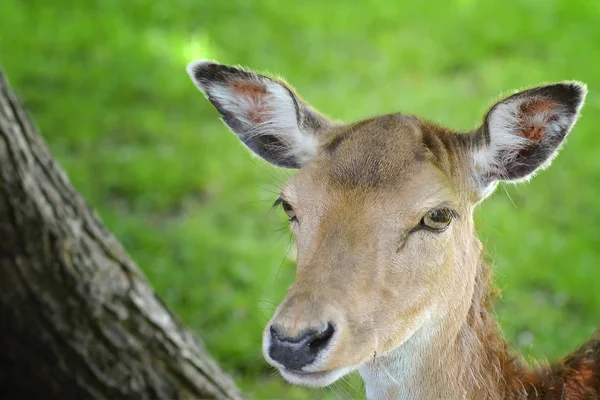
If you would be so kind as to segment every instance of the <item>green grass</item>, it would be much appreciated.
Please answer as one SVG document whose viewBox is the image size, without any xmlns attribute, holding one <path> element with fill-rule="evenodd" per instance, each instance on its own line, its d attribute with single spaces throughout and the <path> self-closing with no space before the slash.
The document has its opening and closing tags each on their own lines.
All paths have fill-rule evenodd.
<svg viewBox="0 0 600 400">
<path fill-rule="evenodd" d="M 306 0 L 298 2 L 230 0 L 121 1 L 3 0 L 0 16 L 0 64 L 32 113 L 53 152 L 74 183 L 133 256 L 169 307 L 205 339 L 208 349 L 254 399 L 362 398 L 359 379 L 319 393 L 286 385 L 263 363 L 260 351 L 261 330 L 294 276 L 293 259 L 284 257 L 289 243 L 283 215 L 269 212 L 279 184 L 290 172 L 280 172 L 251 156 L 222 125 L 211 105 L 195 89 L 184 71 L 187 62 L 202 57 L 283 74 L 307 100 L 329 115 L 349 121 L 375 114 L 397 111 L 413 113 L 458 129 L 472 128 L 499 93 L 548 81 L 575 79 L 589 83 L 590 92 L 583 116 L 553 167 L 526 185 L 502 188 L 476 214 L 479 232 L 493 258 L 503 296 L 496 309 L 505 332 L 517 348 L 532 356 L 554 358 L 572 349 L 594 331 L 600 320 L 600 195 L 600 136 L 597 131 L 600 122 L 600 8 L 590 0 L 490 2 L 467 0 L 416 2 L 383 1 L 353 2 Z"/>
</svg>

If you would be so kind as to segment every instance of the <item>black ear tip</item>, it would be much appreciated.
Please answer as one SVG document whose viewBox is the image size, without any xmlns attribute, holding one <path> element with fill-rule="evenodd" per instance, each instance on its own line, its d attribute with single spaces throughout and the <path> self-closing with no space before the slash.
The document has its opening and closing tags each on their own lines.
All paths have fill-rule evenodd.
<svg viewBox="0 0 600 400">
<path fill-rule="evenodd" d="M 579 109 L 583 103 L 587 94 L 587 86 L 585 83 L 576 81 L 565 81 L 549 86 L 553 95 L 563 102 L 573 106 L 577 109 Z"/>
<path fill-rule="evenodd" d="M 240 67 L 234 67 L 221 64 L 214 61 L 206 60 L 197 60 L 189 63 L 186 68 L 187 73 L 198 87 L 204 92 L 209 87 L 211 83 L 224 83 L 234 78 L 246 78 L 255 79 L 257 75 Z"/>
<path fill-rule="evenodd" d="M 565 91 L 567 92 L 580 103 L 584 101 L 588 91 L 587 86 L 585 83 L 577 81 L 566 81 L 561 83 Z"/>
<path fill-rule="evenodd" d="M 190 62 L 186 67 L 186 70 L 188 74 L 194 82 L 199 83 L 206 81 L 214 80 L 218 72 L 221 65 L 213 61 L 207 60 L 198 60 Z"/>
<path fill-rule="evenodd" d="M 540 95 L 544 97 L 552 98 L 567 107 L 570 112 L 577 113 L 583 104 L 587 93 L 587 87 L 584 83 L 576 81 L 565 81 L 535 88 L 521 93 L 520 95 Z"/>
</svg>

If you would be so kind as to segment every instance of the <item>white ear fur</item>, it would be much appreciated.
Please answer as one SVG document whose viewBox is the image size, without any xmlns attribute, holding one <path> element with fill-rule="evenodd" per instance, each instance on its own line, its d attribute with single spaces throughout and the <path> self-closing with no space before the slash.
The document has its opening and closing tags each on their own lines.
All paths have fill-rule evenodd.
<svg viewBox="0 0 600 400">
<path fill-rule="evenodd" d="M 474 136 L 474 146 L 472 150 L 473 170 L 479 186 L 481 198 L 485 198 L 493 192 L 499 181 L 519 182 L 530 179 L 536 172 L 549 166 L 577 119 L 587 91 L 586 85 L 576 82 L 563 82 L 556 84 L 540 87 L 520 92 L 497 103 L 488 113 L 484 124 Z"/>
<path fill-rule="evenodd" d="M 490 141 L 489 145 L 478 149 L 473 156 L 477 170 L 494 170 L 501 171 L 505 165 L 515 162 L 520 151 L 533 144 L 531 140 L 519 134 L 520 130 L 529 125 L 537 126 L 546 125 L 547 134 L 555 135 L 564 130 L 569 130 L 575 121 L 562 106 L 554 110 L 549 110 L 519 117 L 519 108 L 525 102 L 522 100 L 515 100 L 498 105 L 490 114 L 488 122 Z M 515 181 L 528 180 L 535 174 L 534 172 L 519 178 L 512 178 L 508 176 L 499 176 L 499 179 Z M 547 168 L 558 152 L 559 147 L 544 163 L 538 166 L 536 171 Z"/>
<path fill-rule="evenodd" d="M 507 157 L 500 157 L 502 151 L 508 150 L 507 154 L 511 155 L 518 152 L 528 140 L 515 133 L 519 123 L 517 116 L 517 112 L 520 101 L 510 101 L 503 104 L 498 104 L 490 114 L 488 119 L 489 133 L 489 143 L 477 149 L 473 155 L 476 171 L 483 172 L 493 169 L 499 169 Z"/>
<path fill-rule="evenodd" d="M 291 89 L 279 82 L 243 69 L 224 66 L 210 61 L 201 60 L 189 63 L 186 70 L 195 84 L 215 106 L 223 116 L 223 120 L 238 137 L 256 154 L 277 165 L 287 167 L 299 167 L 309 162 L 318 151 L 318 142 L 314 126 L 318 124 L 305 123 L 312 115 L 305 105 L 299 101 Z"/>
</svg>

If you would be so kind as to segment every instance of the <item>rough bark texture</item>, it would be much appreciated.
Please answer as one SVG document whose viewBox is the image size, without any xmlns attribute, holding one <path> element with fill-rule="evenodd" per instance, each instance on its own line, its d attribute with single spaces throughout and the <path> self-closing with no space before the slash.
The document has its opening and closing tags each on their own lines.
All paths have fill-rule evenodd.
<svg viewBox="0 0 600 400">
<path fill-rule="evenodd" d="M 67 177 L 52 157 L 26 111 L 10 88 L 0 69 L 0 398 L 35 399 L 238 399 L 242 397 L 230 378 L 222 372 L 191 333 L 185 329 L 160 301 L 134 263 L 92 210 L 70 184 Z"/>
</svg>

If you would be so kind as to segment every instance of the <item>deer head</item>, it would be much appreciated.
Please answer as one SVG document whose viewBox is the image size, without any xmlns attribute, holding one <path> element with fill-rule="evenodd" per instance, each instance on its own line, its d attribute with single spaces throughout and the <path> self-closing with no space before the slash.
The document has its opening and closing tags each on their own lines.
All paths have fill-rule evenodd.
<svg viewBox="0 0 600 400">
<path fill-rule="evenodd" d="M 485 116 L 481 126 L 469 132 L 455 132 L 410 115 L 391 114 L 348 124 L 332 121 L 312 109 L 286 83 L 239 68 L 230 67 L 207 61 L 196 61 L 187 66 L 190 77 L 222 115 L 225 123 L 251 151 L 274 165 L 299 170 L 285 185 L 277 202 L 287 214 L 297 243 L 297 276 L 263 333 L 263 357 L 292 383 L 318 387 L 327 385 L 359 367 L 364 379 L 377 379 L 376 360 L 394 356 L 407 371 L 394 373 L 396 377 L 411 373 L 432 352 L 443 351 L 442 342 L 457 340 L 472 305 L 480 260 L 480 244 L 475 235 L 472 216 L 475 205 L 492 193 L 499 181 L 515 182 L 525 180 L 550 163 L 575 122 L 586 92 L 584 84 L 564 82 L 521 91 L 496 103 Z"/>
</svg>

